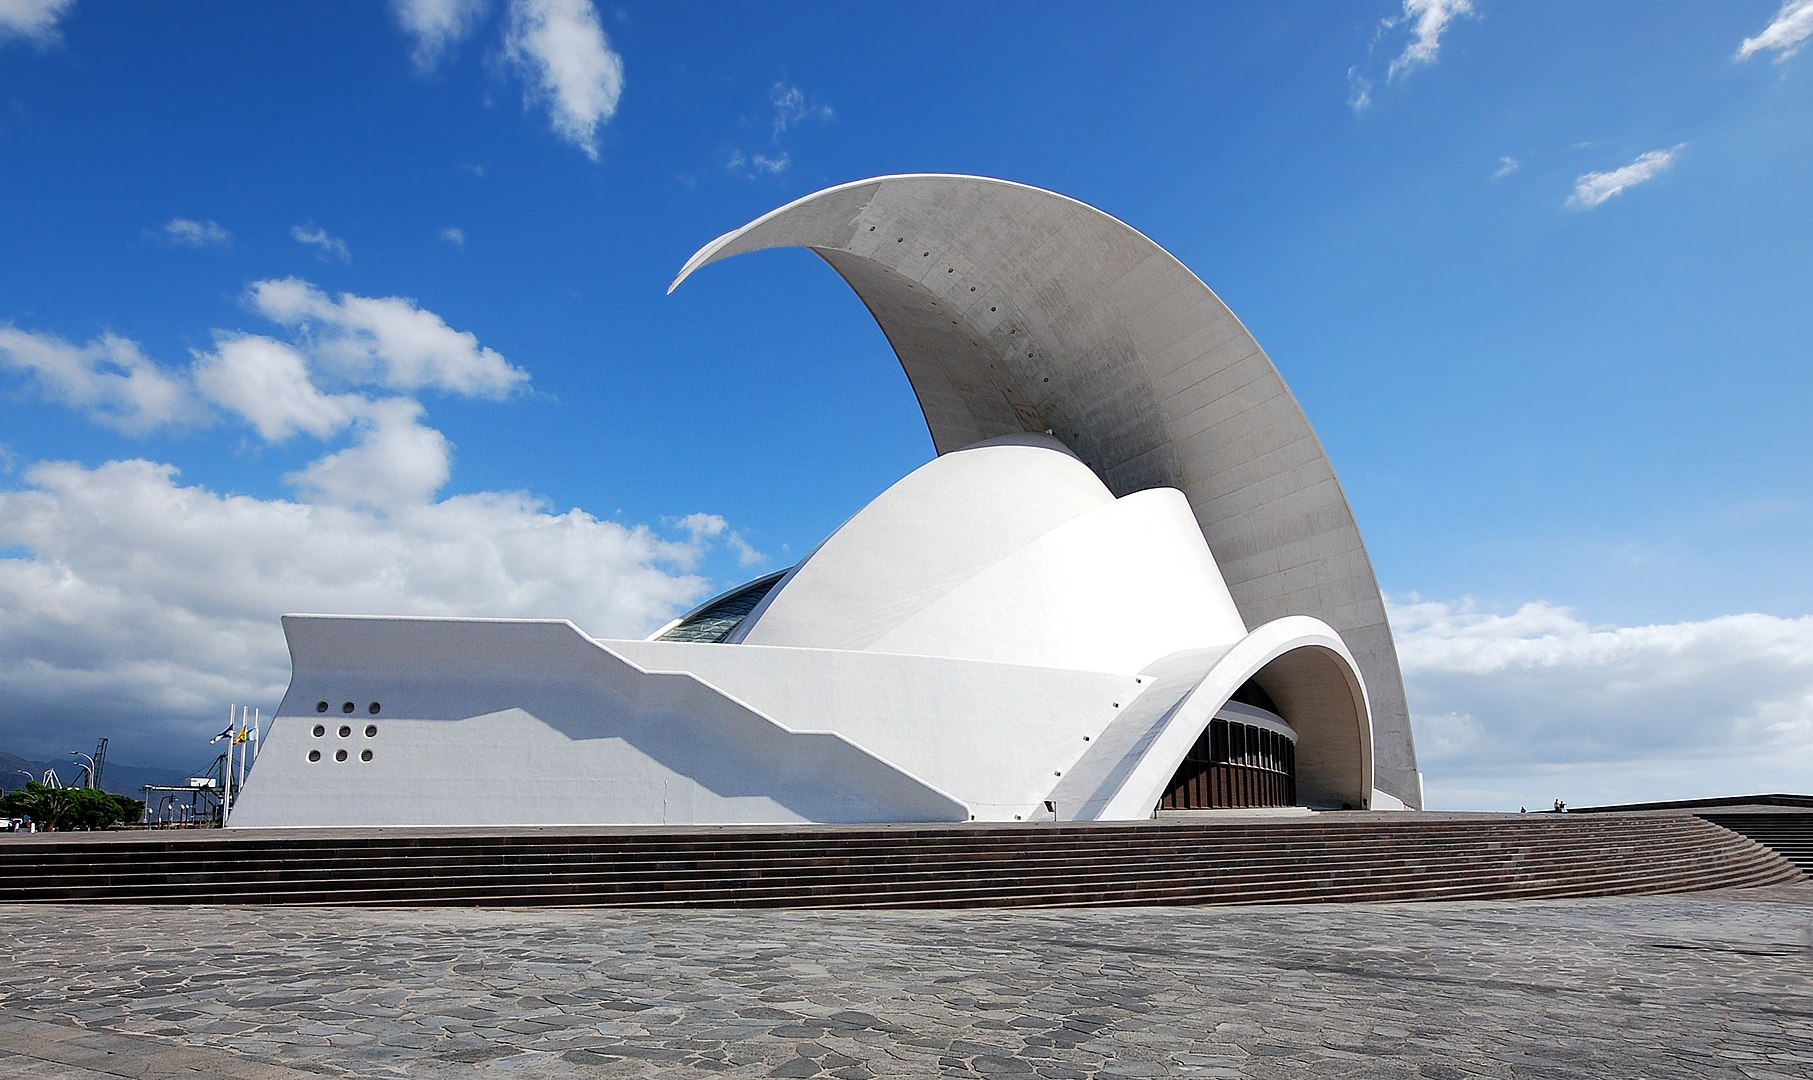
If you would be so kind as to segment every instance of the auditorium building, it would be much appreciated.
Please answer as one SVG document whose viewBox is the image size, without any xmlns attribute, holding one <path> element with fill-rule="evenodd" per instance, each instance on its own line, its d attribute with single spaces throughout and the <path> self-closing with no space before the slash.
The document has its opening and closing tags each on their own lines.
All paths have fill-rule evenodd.
<svg viewBox="0 0 1813 1080">
<path fill-rule="evenodd" d="M 802 198 L 708 244 L 685 265 L 674 285 L 715 261 L 765 248 L 806 247 L 832 266 L 874 316 L 914 386 L 938 455 L 860 509 L 797 565 L 734 588 L 640 641 L 598 640 L 568 621 L 291 615 L 284 618 L 294 677 L 229 822 L 235 827 L 1094 821 L 1147 819 L 1157 810 L 1272 806 L 1420 808 L 1422 791 L 1399 669 L 1378 585 L 1345 497 L 1316 435 L 1271 362 L 1230 310 L 1183 264 L 1129 225 L 1071 198 L 1020 184 L 969 176 L 897 175 L 842 185 Z"/>
</svg>

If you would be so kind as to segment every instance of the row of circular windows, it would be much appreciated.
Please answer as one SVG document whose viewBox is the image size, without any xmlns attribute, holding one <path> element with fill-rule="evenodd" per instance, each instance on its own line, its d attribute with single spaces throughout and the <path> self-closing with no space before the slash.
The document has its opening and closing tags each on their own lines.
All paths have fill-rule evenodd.
<svg viewBox="0 0 1813 1080">
<path fill-rule="evenodd" d="M 354 729 L 349 725 L 342 725 L 338 728 L 337 735 L 341 738 L 350 738 Z M 374 724 L 367 724 L 363 732 L 366 738 L 375 738 L 378 733 L 378 726 Z M 317 724 L 312 731 L 313 737 L 318 738 L 326 737 L 327 729 L 325 725 Z"/>
<path fill-rule="evenodd" d="M 352 714 L 358 708 L 353 701 L 343 701 L 340 707 L 340 711 L 345 714 Z M 318 700 L 315 707 L 317 713 L 327 713 L 330 708 L 330 703 L 325 700 Z M 367 707 L 367 711 L 374 716 L 381 712 L 381 703 L 372 700 Z"/>
<path fill-rule="evenodd" d="M 320 762 L 323 757 L 322 750 L 310 750 L 306 758 L 310 762 Z M 345 762 L 350 758 L 347 750 L 341 749 L 334 752 L 334 760 L 338 762 Z M 373 750 L 367 749 L 360 752 L 359 761 L 368 762 L 373 760 Z"/>
</svg>

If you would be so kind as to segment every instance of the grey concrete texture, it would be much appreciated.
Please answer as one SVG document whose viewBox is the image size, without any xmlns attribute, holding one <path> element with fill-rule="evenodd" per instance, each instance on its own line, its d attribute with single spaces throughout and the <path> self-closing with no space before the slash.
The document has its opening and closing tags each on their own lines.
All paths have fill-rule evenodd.
<svg viewBox="0 0 1813 1080">
<path fill-rule="evenodd" d="M 361 1076 L 985 1077 L 1084 1080 L 1149 1077 L 1802 1077 L 1813 1073 L 1813 884 L 1681 896 L 1548 902 L 926 912 L 657 912 L 565 910 L 0 907 L 4 1001 L 0 1014 L 0 1077 Z"/>
<path fill-rule="evenodd" d="M 1134 228 L 1081 202 L 1034 187 L 977 177 L 911 174 L 856 182 L 810 195 L 713 242 L 688 260 L 673 288 L 700 267 L 733 255 L 774 247 L 807 247 L 827 261 L 862 299 L 892 345 L 917 395 L 939 454 L 1010 433 L 1050 431 L 1096 471 L 1116 496 L 1158 486 L 1183 490 L 1248 627 L 1291 614 L 1315 615 L 1337 629 L 1362 669 L 1374 719 L 1375 785 L 1412 806 L 1420 806 L 1415 753 L 1399 667 L 1377 581 L 1342 489 L 1309 421 L 1268 357 L 1225 304 L 1184 265 Z"/>
</svg>

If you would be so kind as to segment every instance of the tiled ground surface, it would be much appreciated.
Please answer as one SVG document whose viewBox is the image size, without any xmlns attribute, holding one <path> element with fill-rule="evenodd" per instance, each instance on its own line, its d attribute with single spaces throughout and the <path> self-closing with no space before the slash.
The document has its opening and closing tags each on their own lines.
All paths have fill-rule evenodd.
<svg viewBox="0 0 1813 1080">
<path fill-rule="evenodd" d="M 599 1077 L 612 1076 L 1048 1077 L 1806 1077 L 1813 1074 L 1813 884 L 1682 897 L 1506 903 L 982 912 L 682 912 L 0 907 L 0 1077 L 385 1076 Z"/>
</svg>

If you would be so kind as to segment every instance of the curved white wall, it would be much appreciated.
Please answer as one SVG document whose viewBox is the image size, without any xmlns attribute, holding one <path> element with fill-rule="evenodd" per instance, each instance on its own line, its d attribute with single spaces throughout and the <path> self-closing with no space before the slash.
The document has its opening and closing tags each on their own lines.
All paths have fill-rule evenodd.
<svg viewBox="0 0 1813 1080">
<path fill-rule="evenodd" d="M 974 176 L 910 175 L 882 177 L 835 186 L 802 198 L 710 243 L 687 261 L 674 286 L 704 265 L 741 253 L 786 245 L 807 248 L 826 261 L 859 296 L 891 344 L 920 401 L 935 447 L 943 453 L 1010 432 L 1055 432 L 1119 494 L 1168 486 L 1184 491 L 1244 618 L 1253 626 L 1287 615 L 1312 614 L 1340 631 L 1367 680 L 1378 730 L 1378 785 L 1414 805 L 1420 784 L 1399 667 L 1376 578 L 1344 494 L 1312 428 L 1271 362 L 1231 311 L 1180 262 L 1129 225 L 1075 200 L 1026 185 Z"/>
<path fill-rule="evenodd" d="M 1056 439 L 1020 434 L 990 441 L 932 460 L 890 487 L 825 539 L 754 611 L 733 640 L 753 644 L 861 650 L 971 577 L 1064 522 L 1114 501 L 1112 493 Z"/>
<path fill-rule="evenodd" d="M 1134 675 L 1156 658 L 1181 650 L 1238 641 L 1246 630 L 1181 492 L 1155 488 L 1115 500 L 1096 476 L 1052 437 L 1030 435 L 994 440 L 938 457 L 877 498 L 814 552 L 751 618 L 742 643 L 860 650 Z"/>
</svg>

